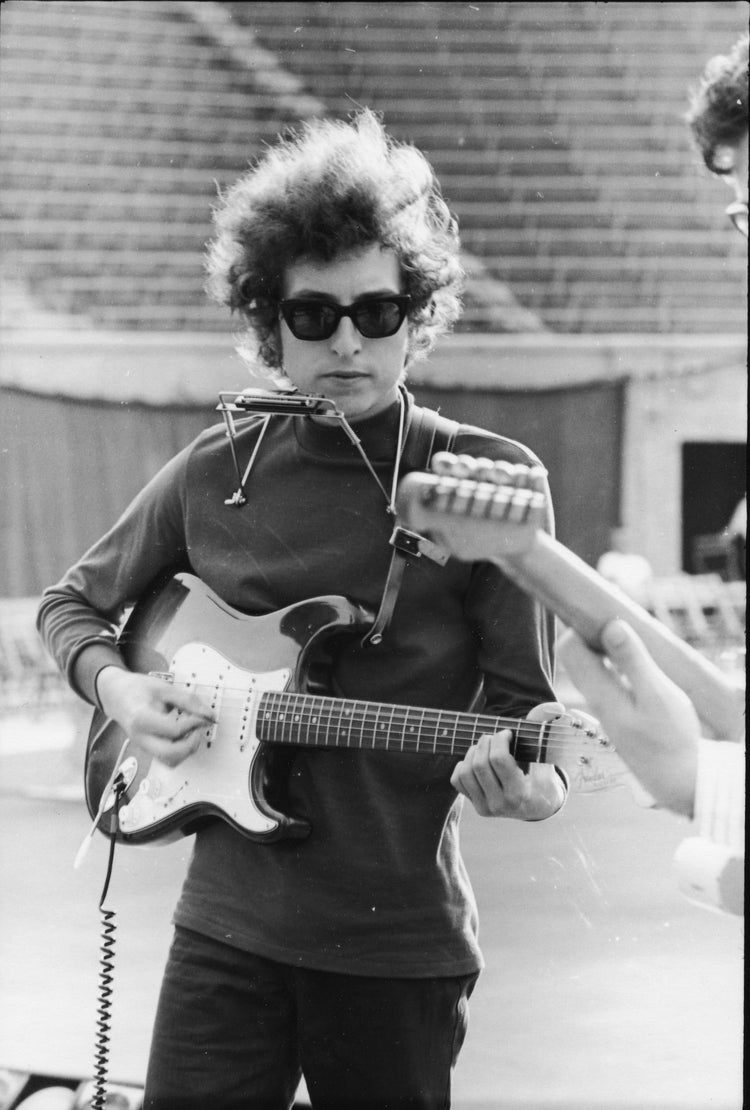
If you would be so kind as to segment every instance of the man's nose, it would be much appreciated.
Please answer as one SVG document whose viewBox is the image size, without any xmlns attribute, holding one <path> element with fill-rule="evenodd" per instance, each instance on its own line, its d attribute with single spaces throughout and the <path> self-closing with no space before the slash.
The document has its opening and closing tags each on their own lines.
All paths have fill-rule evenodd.
<svg viewBox="0 0 750 1110">
<path fill-rule="evenodd" d="M 362 349 L 362 338 L 353 321 L 347 317 L 341 317 L 338 327 L 331 339 L 331 348 L 337 355 L 349 357 Z"/>
</svg>

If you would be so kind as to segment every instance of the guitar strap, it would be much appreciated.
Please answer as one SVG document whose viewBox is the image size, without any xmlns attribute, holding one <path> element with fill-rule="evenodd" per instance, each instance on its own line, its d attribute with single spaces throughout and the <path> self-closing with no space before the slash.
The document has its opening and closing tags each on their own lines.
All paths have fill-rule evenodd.
<svg viewBox="0 0 750 1110">
<path fill-rule="evenodd" d="M 331 404 L 324 399 L 291 393 L 278 394 L 251 390 L 238 396 L 221 393 L 219 408 L 223 413 L 239 485 L 224 504 L 240 506 L 246 503 L 244 490 L 272 413 L 312 416 L 314 405 Z M 390 541 L 393 551 L 380 606 L 372 627 L 361 642 L 363 646 L 380 644 L 391 619 L 409 558 L 427 557 L 443 565 L 447 562 L 448 554 L 423 536 L 397 525 L 394 529 Z M 433 455 L 453 448 L 460 425 L 433 410 L 413 406 L 400 458 L 405 472 L 427 468 Z M 236 411 L 265 415 L 257 442 L 244 473 L 241 472 L 234 441 L 235 431 L 232 413 Z M 355 435 L 353 441 L 370 467 Z M 402 386 L 402 412 L 406 402 L 405 391 Z M 380 483 L 371 467 L 374 478 Z"/>
<path fill-rule="evenodd" d="M 419 558 L 425 555 L 439 562 L 445 562 L 438 549 L 423 537 L 402 527 L 396 526 L 390 540 L 393 551 L 380 606 L 372 626 L 361 642 L 363 646 L 376 646 L 380 644 L 391 620 L 409 558 Z M 426 469 L 435 452 L 452 450 L 460 426 L 458 422 L 449 419 L 430 409 L 413 408 L 403 454 L 406 465 L 405 470 Z"/>
</svg>

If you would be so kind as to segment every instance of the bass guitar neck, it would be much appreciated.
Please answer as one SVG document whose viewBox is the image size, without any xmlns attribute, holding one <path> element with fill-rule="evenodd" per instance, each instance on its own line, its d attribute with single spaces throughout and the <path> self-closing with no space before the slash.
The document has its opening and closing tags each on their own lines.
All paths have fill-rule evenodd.
<svg viewBox="0 0 750 1110">
<path fill-rule="evenodd" d="M 423 532 L 459 559 L 492 561 L 523 589 L 544 604 L 597 651 L 602 651 L 601 636 L 604 627 L 612 618 L 623 618 L 641 636 L 656 662 L 672 680 L 689 694 L 702 721 L 718 738 L 739 738 L 744 730 L 744 696 L 739 689 L 700 654 L 543 529 L 546 500 L 529 468 L 485 465 L 478 480 L 467 476 L 474 461 L 443 454 L 434 458 L 440 474 L 411 473 L 399 484 L 398 513 L 408 527 Z M 527 471 L 519 478 L 529 484 L 514 487 L 520 471 Z"/>
</svg>

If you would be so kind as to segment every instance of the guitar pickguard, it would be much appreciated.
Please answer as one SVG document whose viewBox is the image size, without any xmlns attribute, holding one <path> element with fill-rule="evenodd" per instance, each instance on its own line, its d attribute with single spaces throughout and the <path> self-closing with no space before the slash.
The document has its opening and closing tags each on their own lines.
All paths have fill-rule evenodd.
<svg viewBox="0 0 750 1110">
<path fill-rule="evenodd" d="M 169 680 L 193 690 L 210 703 L 218 718 L 217 723 L 201 730 L 199 748 L 175 768 L 154 757 L 145 765 L 143 752 L 136 773 L 137 788 L 119 810 L 120 831 L 127 836 L 142 835 L 145 830 L 178 819 L 193 807 L 200 806 L 205 813 L 215 809 L 227 820 L 248 833 L 264 837 L 275 832 L 279 823 L 262 797 L 256 797 L 252 788 L 253 770 L 260 744 L 255 735 L 259 696 L 265 691 L 282 691 L 290 681 L 291 671 L 286 669 L 257 674 L 239 668 L 206 644 L 192 643 L 179 648 L 172 661 Z"/>
</svg>

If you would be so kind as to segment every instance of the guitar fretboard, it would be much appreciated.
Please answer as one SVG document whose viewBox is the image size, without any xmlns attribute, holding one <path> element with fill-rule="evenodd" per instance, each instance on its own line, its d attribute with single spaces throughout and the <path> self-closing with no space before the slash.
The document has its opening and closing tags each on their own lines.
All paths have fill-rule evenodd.
<svg viewBox="0 0 750 1110">
<path fill-rule="evenodd" d="M 354 701 L 285 692 L 265 692 L 260 699 L 256 727 L 257 737 L 265 742 L 328 747 L 397 751 L 426 754 L 463 756 L 481 735 L 509 728 L 513 733 L 511 750 L 517 759 L 527 762 L 545 762 L 551 726 L 549 722 L 537 722 L 424 708 L 416 708 L 380 703 Z"/>
</svg>

